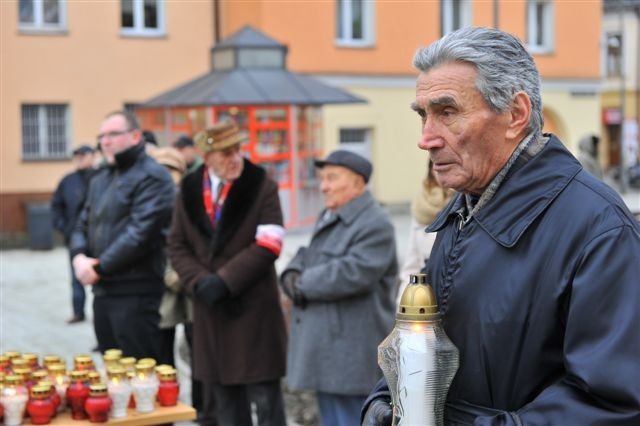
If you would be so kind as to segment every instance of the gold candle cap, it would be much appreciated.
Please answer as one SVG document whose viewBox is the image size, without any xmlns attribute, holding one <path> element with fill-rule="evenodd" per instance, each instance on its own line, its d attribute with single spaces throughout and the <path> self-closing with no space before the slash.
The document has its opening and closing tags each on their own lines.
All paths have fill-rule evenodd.
<svg viewBox="0 0 640 426">
<path fill-rule="evenodd" d="M 43 365 L 46 369 L 49 365 L 62 363 L 62 360 L 60 356 L 56 355 L 47 355 L 43 356 Z"/>
<path fill-rule="evenodd" d="M 152 368 L 156 366 L 157 363 L 155 359 L 151 358 L 143 358 L 138 360 L 137 364 L 142 364 L 151 366 Z"/>
<path fill-rule="evenodd" d="M 13 371 L 14 375 L 17 375 L 23 378 L 21 379 L 25 382 L 31 378 L 31 374 L 32 372 L 31 368 L 27 367 L 22 367 L 18 368 L 13 368 Z"/>
<path fill-rule="evenodd" d="M 136 374 L 135 371 L 126 371 L 126 375 L 129 380 L 130 380 L 135 377 Z"/>
<path fill-rule="evenodd" d="M 158 373 L 163 370 L 169 369 L 173 369 L 174 367 L 168 364 L 159 364 L 161 365 L 157 365 L 154 369 L 156 373 Z"/>
<path fill-rule="evenodd" d="M 4 383 L 6 377 L 6 373 L 4 371 L 0 371 L 0 384 Z"/>
<path fill-rule="evenodd" d="M 34 353 L 24 353 L 22 356 L 22 358 L 26 360 L 30 365 L 37 364 L 39 359 L 38 354 Z"/>
<path fill-rule="evenodd" d="M 37 384 L 39 386 L 44 386 L 50 389 L 54 386 L 53 382 L 52 382 L 49 380 L 40 380 L 42 381 L 38 381 Z"/>
<path fill-rule="evenodd" d="M 36 399 L 43 399 L 49 396 L 50 394 L 50 387 L 48 387 L 36 385 L 31 388 L 30 393 L 31 398 Z"/>
<path fill-rule="evenodd" d="M 99 384 L 91 384 L 90 387 L 90 396 L 107 396 L 108 390 L 106 385 L 101 383 L 97 383 Z"/>
<path fill-rule="evenodd" d="M 48 378 L 48 372 L 45 370 L 36 370 L 31 373 L 31 377 L 34 382 L 37 382 L 44 379 Z"/>
<path fill-rule="evenodd" d="M 93 360 L 90 355 L 86 355 L 82 354 L 84 355 L 78 355 L 74 357 L 74 364 L 75 368 L 80 367 L 89 367 L 93 366 Z"/>
<path fill-rule="evenodd" d="M 136 363 L 136 358 L 132 357 L 125 357 L 120 359 L 120 365 L 124 367 L 126 369 L 133 369 Z"/>
<path fill-rule="evenodd" d="M 120 379 L 125 379 L 126 377 L 126 373 L 125 369 L 119 366 L 115 367 L 111 367 L 107 369 L 107 375 L 109 379 L 117 378 Z"/>
<path fill-rule="evenodd" d="M 63 374 L 67 373 L 66 372 L 66 366 L 63 364 L 50 364 L 47 369 L 50 373 L 54 375 Z"/>
<path fill-rule="evenodd" d="M 114 353 L 105 353 L 103 356 L 103 360 L 105 363 L 109 363 L 118 362 L 121 358 L 118 354 Z"/>
<path fill-rule="evenodd" d="M 10 362 L 13 369 L 18 368 L 29 367 L 28 361 L 26 359 L 19 357 L 21 358 L 12 358 Z"/>
<path fill-rule="evenodd" d="M 15 386 L 22 385 L 24 382 L 22 376 L 16 374 L 12 374 L 5 377 L 5 385 L 8 386 Z"/>
<path fill-rule="evenodd" d="M 10 358 L 5 355 L 0 355 L 0 365 L 2 366 L 6 365 L 10 365 Z"/>
<path fill-rule="evenodd" d="M 100 374 L 96 371 L 89 371 L 88 374 L 89 380 L 91 384 L 96 384 L 101 383 L 101 379 Z"/>
<path fill-rule="evenodd" d="M 121 359 L 123 354 L 122 350 L 113 348 L 114 349 L 108 349 L 105 351 L 103 356 L 105 357 L 110 356 L 115 356 L 119 359 L 120 357 Z"/>
<path fill-rule="evenodd" d="M 4 352 L 4 356 L 5 356 L 10 360 L 14 358 L 20 358 L 21 355 L 20 352 L 12 350 L 10 350 Z"/>
<path fill-rule="evenodd" d="M 72 370 L 69 375 L 72 380 L 83 381 L 88 381 L 89 379 L 88 371 L 84 370 Z"/>
<path fill-rule="evenodd" d="M 428 283 L 426 274 L 411 274 L 409 283 L 402 294 L 396 319 L 404 321 L 436 321 L 439 317 L 439 312 L 434 291 Z"/>
<path fill-rule="evenodd" d="M 177 370 L 173 368 L 162 369 L 159 373 L 158 372 L 160 380 L 165 381 L 175 381 L 177 378 Z"/>
</svg>

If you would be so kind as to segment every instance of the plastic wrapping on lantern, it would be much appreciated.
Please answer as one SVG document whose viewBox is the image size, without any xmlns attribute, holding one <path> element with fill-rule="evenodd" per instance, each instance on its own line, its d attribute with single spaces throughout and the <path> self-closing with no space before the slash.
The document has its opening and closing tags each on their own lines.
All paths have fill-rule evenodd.
<svg viewBox="0 0 640 426">
<path fill-rule="evenodd" d="M 434 294 L 432 289 L 426 282 L 426 275 L 420 274 L 411 276 L 409 285 L 403 293 L 394 329 L 380 345 L 378 351 L 378 362 L 387 380 L 392 397 L 394 417 L 393 425 L 402 426 L 439 426 L 444 424 L 443 417 L 447 392 L 458 367 L 458 350 L 449 339 L 441 326 Z"/>
</svg>

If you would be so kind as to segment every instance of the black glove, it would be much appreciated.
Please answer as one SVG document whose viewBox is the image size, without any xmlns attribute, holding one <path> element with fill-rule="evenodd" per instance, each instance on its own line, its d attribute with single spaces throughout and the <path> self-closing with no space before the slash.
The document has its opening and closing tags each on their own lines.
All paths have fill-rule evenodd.
<svg viewBox="0 0 640 426">
<path fill-rule="evenodd" d="M 280 282 L 282 288 L 285 295 L 291 299 L 293 299 L 293 295 L 298 281 L 299 281 L 301 274 L 299 271 L 293 270 L 289 270 L 282 275 Z"/>
<path fill-rule="evenodd" d="M 391 426 L 393 417 L 392 407 L 388 400 L 380 398 L 372 400 L 364 416 L 361 426 Z"/>
<path fill-rule="evenodd" d="M 213 307 L 215 303 L 227 297 L 230 293 L 230 292 L 221 277 L 214 273 L 202 279 L 195 287 L 195 297 L 201 300 L 209 306 Z"/>
</svg>

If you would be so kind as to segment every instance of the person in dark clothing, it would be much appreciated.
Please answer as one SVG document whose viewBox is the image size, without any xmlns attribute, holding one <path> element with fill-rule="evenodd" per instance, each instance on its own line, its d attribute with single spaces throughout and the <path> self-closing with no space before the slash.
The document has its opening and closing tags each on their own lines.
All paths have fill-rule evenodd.
<svg viewBox="0 0 640 426">
<path fill-rule="evenodd" d="M 140 127 L 135 117 L 126 112 L 118 111 L 108 115 L 102 123 L 98 137 L 107 166 L 101 169 L 91 181 L 86 201 L 71 236 L 70 245 L 75 275 L 83 285 L 92 286 L 94 294 L 94 325 L 100 351 L 112 348 L 120 348 L 126 356 L 158 358 L 160 349 L 159 306 L 164 290 L 165 254 L 165 238 L 170 222 L 175 190 L 171 177 L 165 168 L 146 155 Z"/>
<path fill-rule="evenodd" d="M 430 153 L 437 182 L 458 192 L 426 231 L 438 233 L 426 270 L 438 300 L 443 328 L 460 353 L 460 364 L 445 401 L 444 423 L 448 425 L 503 426 L 547 425 L 640 425 L 640 309 L 640 227 L 616 192 L 586 171 L 555 135 L 542 133 L 543 121 L 539 74 L 532 57 L 517 38 L 494 28 L 464 28 L 448 34 L 415 54 L 414 64 L 419 71 L 413 107 L 422 120 L 422 135 L 417 145 Z M 363 408 L 363 425 L 391 425 L 390 391 L 384 380 L 373 390 Z"/>
<path fill-rule="evenodd" d="M 187 165 L 187 172 L 193 171 L 199 167 L 202 163 L 202 158 L 198 154 L 195 147 L 193 139 L 187 136 L 181 135 L 173 144 L 174 148 L 178 150 L 183 157 Z"/>
<path fill-rule="evenodd" d="M 60 232 L 64 237 L 65 244 L 68 245 L 73 228 L 86 196 L 89 181 L 93 175 L 94 148 L 87 145 L 83 145 L 73 150 L 73 160 L 75 171 L 66 175 L 59 183 L 53 195 L 51 205 L 54 229 Z M 66 323 L 74 324 L 85 320 L 85 292 L 84 288 L 74 275 L 71 266 L 72 301 L 73 315 Z"/>
</svg>

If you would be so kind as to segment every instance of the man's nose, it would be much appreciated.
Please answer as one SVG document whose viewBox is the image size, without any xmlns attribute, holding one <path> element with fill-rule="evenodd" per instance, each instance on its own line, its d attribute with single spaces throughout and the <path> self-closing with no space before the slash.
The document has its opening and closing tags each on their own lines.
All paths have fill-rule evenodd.
<svg viewBox="0 0 640 426">
<path fill-rule="evenodd" d="M 427 150 L 442 148 L 444 145 L 444 140 L 442 137 L 437 125 L 431 117 L 427 117 L 423 124 L 422 129 L 422 133 L 420 138 L 418 142 L 418 146 L 420 149 Z"/>
</svg>

